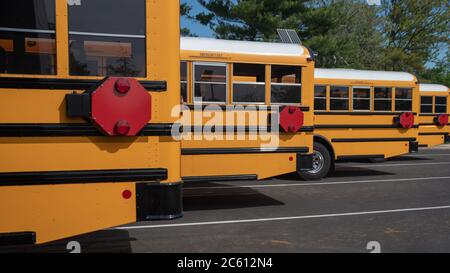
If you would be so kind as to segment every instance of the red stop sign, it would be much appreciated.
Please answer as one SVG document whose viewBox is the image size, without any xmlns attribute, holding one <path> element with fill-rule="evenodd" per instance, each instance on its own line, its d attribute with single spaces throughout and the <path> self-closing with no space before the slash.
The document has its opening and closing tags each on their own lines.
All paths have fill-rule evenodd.
<svg viewBox="0 0 450 273">
<path fill-rule="evenodd" d="M 91 94 L 91 118 L 94 124 L 102 130 L 106 134 L 110 136 L 135 136 L 147 125 L 151 118 L 151 96 L 147 90 L 134 78 L 127 78 L 109 77 L 95 90 Z"/>
</svg>

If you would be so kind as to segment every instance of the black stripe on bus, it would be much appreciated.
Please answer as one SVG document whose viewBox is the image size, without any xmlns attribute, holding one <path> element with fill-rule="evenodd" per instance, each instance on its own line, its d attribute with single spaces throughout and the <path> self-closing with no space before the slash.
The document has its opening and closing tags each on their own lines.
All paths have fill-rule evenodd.
<svg viewBox="0 0 450 273">
<path fill-rule="evenodd" d="M 0 87 L 3 88 L 28 89 L 38 89 L 61 90 L 86 90 L 92 87 L 97 85 L 101 80 L 72 79 L 58 79 L 36 78 L 6 78 L 0 77 Z M 167 81 L 139 81 L 144 88 L 149 91 L 162 92 L 167 90 Z"/>
<path fill-rule="evenodd" d="M 430 117 L 437 117 L 440 115 L 436 113 L 437 114 L 430 114 L 420 113 L 419 116 Z"/>
<path fill-rule="evenodd" d="M 448 125 L 442 126 L 436 123 L 423 123 L 418 125 L 423 126 L 434 126 L 442 128 L 443 127 L 450 126 L 450 124 Z"/>
<path fill-rule="evenodd" d="M 278 110 L 284 106 L 274 106 L 252 105 L 240 105 L 232 106 L 217 104 L 204 104 L 200 105 L 188 104 L 183 104 L 183 106 L 185 106 L 190 110 L 196 110 L 198 109 L 204 111 L 206 110 L 215 111 L 219 108 L 224 111 L 245 111 L 249 112 L 254 111 L 271 111 Z M 308 112 L 310 111 L 310 107 L 308 106 L 300 106 L 300 109 L 304 112 Z M 247 107 L 251 108 L 253 109 L 247 109 Z M 206 108 L 211 108 L 209 109 Z"/>
<path fill-rule="evenodd" d="M 315 129 L 374 129 L 389 128 L 404 129 L 397 125 L 393 124 L 389 125 L 361 124 L 356 125 L 344 124 L 341 124 L 337 125 L 314 125 Z M 419 125 L 415 125 L 411 128 L 419 128 Z"/>
<path fill-rule="evenodd" d="M 34 245 L 36 242 L 36 232 L 15 232 L 11 233 L 0 233 L 0 246 L 13 246 L 30 245 Z"/>
<path fill-rule="evenodd" d="M 272 149 L 254 148 L 249 148 L 244 148 L 185 148 L 181 150 L 181 155 L 202 155 L 225 154 L 252 154 L 267 153 L 265 154 L 272 153 L 305 153 L 309 152 L 309 147 L 281 147 Z"/>
<path fill-rule="evenodd" d="M 332 142 L 337 143 L 343 143 L 362 142 L 409 142 L 416 141 L 416 138 L 338 138 L 336 139 L 332 139 Z"/>
<path fill-rule="evenodd" d="M 73 123 L 69 124 L 0 124 L 0 137 L 43 137 L 50 136 L 54 137 L 63 136 L 105 136 L 95 127 L 88 123 Z M 170 136 L 173 124 L 148 124 L 137 136 Z"/>
<path fill-rule="evenodd" d="M 36 185 L 59 184 L 99 183 L 122 182 L 131 182 L 154 181 L 167 179 L 168 169 L 158 168 L 154 168 L 152 169 L 137 169 L 115 170 L 76 171 L 54 171 L 30 172 L 0 173 L 0 186 Z"/>
<path fill-rule="evenodd" d="M 355 112 L 341 111 L 327 111 L 329 112 L 321 111 L 315 111 L 314 115 L 343 115 L 360 116 L 364 116 L 369 115 L 367 116 L 374 115 L 389 115 L 387 116 L 396 115 L 400 115 L 404 112 L 377 112 L 359 111 Z M 413 115 L 417 115 L 417 113 L 413 113 Z"/>
<path fill-rule="evenodd" d="M 446 136 L 450 134 L 450 133 L 446 132 L 436 132 L 434 133 L 419 133 L 420 136 Z"/>
<path fill-rule="evenodd" d="M 385 155 L 380 154 L 378 155 L 355 155 L 339 156 L 338 155 L 337 160 L 344 161 L 358 160 L 375 159 L 384 159 L 385 157 Z"/>
<path fill-rule="evenodd" d="M 232 181 L 240 181 L 253 180 L 257 180 L 257 175 L 251 174 L 253 175 L 233 175 L 213 176 L 196 176 L 182 177 L 183 182 L 211 182 Z M 189 189 L 189 188 L 185 186 L 185 189 Z"/>
<path fill-rule="evenodd" d="M 223 126 L 221 130 L 222 130 L 223 133 L 232 132 L 236 133 L 265 132 L 272 132 L 272 128 L 270 127 L 248 126 Z M 206 130 L 213 132 L 211 133 L 216 133 L 216 127 L 214 126 L 181 126 L 182 130 L 182 132 L 203 132 Z M 299 132 L 314 132 L 314 126 L 304 126 L 300 128 Z"/>
</svg>

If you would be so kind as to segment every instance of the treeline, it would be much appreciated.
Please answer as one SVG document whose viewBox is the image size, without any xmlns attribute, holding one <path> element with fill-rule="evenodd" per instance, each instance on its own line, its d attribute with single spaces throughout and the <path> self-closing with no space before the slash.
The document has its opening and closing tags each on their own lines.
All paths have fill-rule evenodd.
<svg viewBox="0 0 450 273">
<path fill-rule="evenodd" d="M 205 8 L 204 12 L 195 14 L 186 0 L 181 5 L 182 15 L 211 28 L 217 38 L 245 40 L 278 41 L 277 28 L 287 28 L 296 30 L 304 45 L 309 47 L 318 53 L 317 67 L 366 69 L 396 71 L 408 71 L 418 76 L 422 82 L 431 82 L 444 84 L 450 86 L 448 49 L 450 24 L 449 0 L 382 0 L 380 5 L 369 5 L 368 3 L 377 1 L 334 0 L 196 0 Z M 182 35 L 194 35 L 187 29 L 182 29 Z"/>
</svg>

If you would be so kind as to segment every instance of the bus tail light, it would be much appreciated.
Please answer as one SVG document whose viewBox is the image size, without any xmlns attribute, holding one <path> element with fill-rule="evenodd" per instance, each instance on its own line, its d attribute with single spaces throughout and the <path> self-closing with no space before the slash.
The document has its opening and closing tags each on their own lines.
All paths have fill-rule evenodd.
<svg viewBox="0 0 450 273">
<path fill-rule="evenodd" d="M 295 133 L 299 131 L 302 127 L 304 123 L 304 114 L 300 107 L 294 106 L 286 106 L 280 110 L 280 127 L 284 132 L 291 133 Z"/>
<path fill-rule="evenodd" d="M 110 136 L 135 136 L 147 125 L 151 118 L 151 95 L 136 79 L 132 78 L 108 77 L 82 94 L 70 94 L 66 96 L 67 108 L 67 115 L 70 117 L 81 117 L 88 120 L 105 135 Z"/>
<path fill-rule="evenodd" d="M 415 120 L 414 115 L 412 112 L 406 112 L 404 113 L 403 113 L 398 117 L 393 120 L 402 128 L 407 129 L 411 129 L 414 125 Z"/>
<path fill-rule="evenodd" d="M 448 114 L 440 114 L 439 116 L 435 118 L 435 123 L 439 126 L 444 127 L 442 126 L 447 126 L 449 122 L 449 119 Z"/>
</svg>

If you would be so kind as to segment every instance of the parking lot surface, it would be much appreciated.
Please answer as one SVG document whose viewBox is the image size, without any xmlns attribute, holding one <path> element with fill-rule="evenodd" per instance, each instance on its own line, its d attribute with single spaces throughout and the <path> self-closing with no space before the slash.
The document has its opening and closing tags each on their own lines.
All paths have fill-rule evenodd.
<svg viewBox="0 0 450 273">
<path fill-rule="evenodd" d="M 80 243 L 82 252 L 191 252 L 195 253 L 226 252 L 370 252 L 374 244 L 383 252 L 450 252 L 450 145 L 444 145 L 437 148 L 421 150 L 419 154 L 407 155 L 381 163 L 349 162 L 338 164 L 335 173 L 328 178 L 317 182 L 299 180 L 294 174 L 261 181 L 251 181 L 186 184 L 184 194 L 184 218 L 168 221 L 145 222 L 101 231 L 31 248 L 2 248 L 1 251 L 67 252 L 67 243 L 74 240 Z"/>
</svg>

